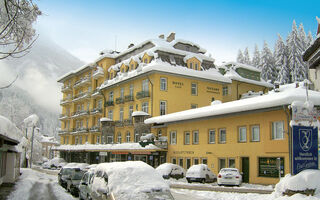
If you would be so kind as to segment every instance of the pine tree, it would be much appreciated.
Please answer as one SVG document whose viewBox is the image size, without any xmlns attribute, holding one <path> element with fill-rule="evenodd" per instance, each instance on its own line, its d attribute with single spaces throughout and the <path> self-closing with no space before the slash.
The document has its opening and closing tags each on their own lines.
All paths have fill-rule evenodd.
<svg viewBox="0 0 320 200">
<path fill-rule="evenodd" d="M 251 64 L 250 59 L 248 48 L 247 46 L 246 49 L 244 51 L 244 56 L 243 54 L 244 58 L 244 64 L 246 64 L 250 65 Z"/>
<path fill-rule="evenodd" d="M 238 51 L 237 62 L 240 63 L 244 63 L 244 56 L 241 50 Z"/>
<path fill-rule="evenodd" d="M 278 39 L 276 43 L 274 52 L 275 66 L 278 72 L 277 81 L 281 83 L 279 84 L 285 84 L 290 83 L 290 73 L 288 65 L 288 61 L 287 48 L 281 36 L 278 33 Z"/>
<path fill-rule="evenodd" d="M 257 44 L 255 44 L 255 49 L 253 55 L 252 62 L 250 63 L 254 66 L 258 68 L 260 68 L 260 52 L 258 48 Z"/>
<path fill-rule="evenodd" d="M 300 35 L 297 29 L 296 23 L 297 22 L 293 21 L 292 30 L 290 34 L 287 39 L 288 53 L 288 62 L 290 70 L 291 80 L 293 82 L 301 81 L 307 78 L 307 73 L 304 62 L 302 60 L 303 46 L 302 46 L 304 42 L 301 40 Z"/>
<path fill-rule="evenodd" d="M 274 63 L 274 59 L 272 53 L 267 44 L 265 40 L 263 48 L 261 55 L 261 70 L 262 68 L 261 76 L 264 80 L 268 81 L 270 80 L 272 84 L 276 79 L 277 77 L 276 74 L 276 69 Z"/>
<path fill-rule="evenodd" d="M 310 46 L 313 41 L 313 37 L 311 31 L 309 31 L 307 37 L 307 41 L 306 39 L 307 43 L 307 48 Z"/>
</svg>

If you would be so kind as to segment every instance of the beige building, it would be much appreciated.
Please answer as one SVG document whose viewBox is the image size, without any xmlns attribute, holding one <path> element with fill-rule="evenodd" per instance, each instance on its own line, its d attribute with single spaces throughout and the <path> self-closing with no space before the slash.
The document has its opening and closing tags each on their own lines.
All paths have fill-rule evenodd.
<svg viewBox="0 0 320 200">
<path fill-rule="evenodd" d="M 59 143 L 54 137 L 42 136 L 41 142 L 42 146 L 42 157 L 47 157 L 45 158 L 51 159 L 58 156 L 59 151 L 55 151 L 51 150 L 52 148 L 60 145 Z"/>
</svg>

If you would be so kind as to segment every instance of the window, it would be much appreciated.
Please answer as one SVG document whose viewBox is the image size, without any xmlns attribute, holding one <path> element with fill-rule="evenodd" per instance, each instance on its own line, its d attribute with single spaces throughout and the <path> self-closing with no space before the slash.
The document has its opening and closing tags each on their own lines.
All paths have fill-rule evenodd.
<svg viewBox="0 0 320 200">
<path fill-rule="evenodd" d="M 193 67 L 193 63 L 190 62 L 189 64 L 189 68 L 192 69 Z"/>
<path fill-rule="evenodd" d="M 196 62 L 195 66 L 195 70 L 198 70 L 198 64 Z"/>
<path fill-rule="evenodd" d="M 97 136 L 96 139 L 96 143 L 99 144 L 100 144 L 100 136 Z"/>
<path fill-rule="evenodd" d="M 66 139 L 66 143 L 69 144 L 69 137 L 67 135 Z"/>
<path fill-rule="evenodd" d="M 247 138 L 247 130 L 245 126 L 243 127 L 239 127 L 239 140 L 237 141 L 242 142 L 246 142 Z"/>
<path fill-rule="evenodd" d="M 207 158 L 202 158 L 202 164 L 206 164 L 207 166 Z"/>
<path fill-rule="evenodd" d="M 113 91 L 109 92 L 109 101 L 113 101 L 113 92 L 111 92 Z"/>
<path fill-rule="evenodd" d="M 172 163 L 175 164 L 176 164 L 176 158 L 172 158 Z"/>
<path fill-rule="evenodd" d="M 135 142 L 139 142 L 139 138 L 140 140 L 139 135 L 136 131 L 135 135 L 135 139 L 134 137 Z"/>
<path fill-rule="evenodd" d="M 184 139 L 185 138 L 184 142 L 185 140 L 184 144 L 186 145 L 190 144 L 190 132 L 185 132 L 184 137 L 185 135 Z"/>
<path fill-rule="evenodd" d="M 133 70 L 134 68 L 134 64 L 131 64 L 131 66 L 130 70 Z"/>
<path fill-rule="evenodd" d="M 213 130 L 209 130 L 209 144 L 214 144 L 215 142 L 215 129 L 211 129 Z"/>
<path fill-rule="evenodd" d="M 199 132 L 197 131 L 193 131 L 193 144 L 199 144 Z"/>
<path fill-rule="evenodd" d="M 122 108 L 120 108 L 120 114 L 119 112 L 120 116 L 119 114 L 119 120 L 122 121 L 123 121 L 124 115 L 124 109 Z"/>
<path fill-rule="evenodd" d="M 146 79 L 142 81 L 142 91 L 148 92 L 149 90 L 149 88 L 148 85 L 149 87 L 148 83 L 148 79 Z"/>
<path fill-rule="evenodd" d="M 112 120 L 113 120 L 113 110 L 109 110 L 108 113 L 108 118 Z"/>
<path fill-rule="evenodd" d="M 224 158 L 220 158 L 219 161 L 219 170 L 223 169 L 221 168 L 226 168 L 226 159 Z"/>
<path fill-rule="evenodd" d="M 88 141 L 88 136 L 86 134 L 85 139 L 85 143 L 89 142 Z"/>
<path fill-rule="evenodd" d="M 165 115 L 166 113 L 166 101 L 160 101 L 160 115 Z"/>
<path fill-rule="evenodd" d="M 190 158 L 186 158 L 186 167 L 187 169 L 190 168 L 191 164 L 191 159 Z"/>
<path fill-rule="evenodd" d="M 196 104 L 191 104 L 191 109 L 194 109 L 198 107 L 198 105 Z"/>
<path fill-rule="evenodd" d="M 170 133 L 170 144 L 176 144 L 177 143 L 176 132 L 177 131 L 173 131 L 171 132 Z"/>
<path fill-rule="evenodd" d="M 198 158 L 194 158 L 194 165 L 200 164 L 199 163 L 199 159 Z"/>
<path fill-rule="evenodd" d="M 122 98 L 123 100 L 124 96 L 124 88 L 121 88 L 120 91 L 120 98 Z"/>
<path fill-rule="evenodd" d="M 197 83 L 191 83 L 191 95 L 197 95 Z"/>
<path fill-rule="evenodd" d="M 75 145 L 79 144 L 78 143 L 78 136 L 76 136 L 75 139 Z"/>
<path fill-rule="evenodd" d="M 129 131 L 128 130 L 126 137 L 126 142 L 130 142 L 131 140 L 131 135 Z"/>
<path fill-rule="evenodd" d="M 102 107 L 102 100 L 101 98 L 98 102 L 98 104 L 97 108 L 101 109 Z"/>
<path fill-rule="evenodd" d="M 132 119 L 133 107 L 131 104 L 129 107 L 129 118 Z"/>
<path fill-rule="evenodd" d="M 158 130 L 158 138 L 162 137 L 162 130 L 160 130 L 162 129 Z"/>
<path fill-rule="evenodd" d="M 253 125 L 255 126 L 251 126 L 251 141 L 255 142 L 260 141 L 260 129 L 259 125 Z"/>
<path fill-rule="evenodd" d="M 183 158 L 179 158 L 179 166 L 183 167 Z"/>
<path fill-rule="evenodd" d="M 278 121 L 276 122 L 272 122 L 272 139 L 275 140 L 284 139 L 284 125 L 283 121 Z"/>
<path fill-rule="evenodd" d="M 167 78 L 160 78 L 160 90 L 165 91 L 167 90 Z"/>
<path fill-rule="evenodd" d="M 144 63 L 148 63 L 148 59 L 146 57 L 144 60 Z"/>
<path fill-rule="evenodd" d="M 117 143 L 121 143 L 122 139 L 120 131 L 117 136 Z"/>
<path fill-rule="evenodd" d="M 227 96 L 228 94 L 228 86 L 223 86 L 222 90 L 223 92 L 223 96 Z"/>
<path fill-rule="evenodd" d="M 277 166 L 277 162 L 281 162 L 280 163 L 281 175 L 283 177 L 285 173 L 284 162 L 284 158 L 282 157 L 280 157 L 279 161 L 277 157 L 259 157 L 258 169 L 259 171 L 258 176 L 261 177 L 271 177 L 278 178 L 279 176 L 279 167 Z"/>
<path fill-rule="evenodd" d="M 82 136 L 79 136 L 79 144 L 82 144 Z"/>
<path fill-rule="evenodd" d="M 219 143 L 226 143 L 226 129 L 219 129 Z"/>
<path fill-rule="evenodd" d="M 113 142 L 113 136 L 107 136 L 107 144 L 112 144 Z"/>
<path fill-rule="evenodd" d="M 148 113 L 148 102 L 144 102 L 142 105 L 142 111 Z"/>
<path fill-rule="evenodd" d="M 228 164 L 229 168 L 235 168 L 235 159 L 233 158 L 229 158 L 228 160 Z"/>
<path fill-rule="evenodd" d="M 132 84 L 130 84 L 129 93 L 130 91 L 130 96 L 133 97 L 134 91 L 134 85 Z"/>
</svg>

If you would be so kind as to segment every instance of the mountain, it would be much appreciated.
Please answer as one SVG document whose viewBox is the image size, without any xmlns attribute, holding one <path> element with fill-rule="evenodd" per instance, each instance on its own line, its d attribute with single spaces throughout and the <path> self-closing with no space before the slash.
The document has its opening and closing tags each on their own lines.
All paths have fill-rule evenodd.
<svg viewBox="0 0 320 200">
<path fill-rule="evenodd" d="M 40 119 L 41 133 L 56 136 L 56 128 L 59 127 L 59 123 L 58 116 L 61 111 L 61 108 L 59 104 L 62 95 L 60 91 L 61 86 L 57 82 L 57 78 L 70 71 L 78 68 L 84 64 L 84 63 L 56 44 L 44 35 L 40 35 L 36 42 L 28 54 L 20 58 L 13 58 L 0 60 L 0 86 L 8 85 L 18 74 L 18 78 L 11 88 L 0 90 L 0 114 L 10 119 L 19 126 L 23 120 L 25 118 L 32 114 L 37 114 Z"/>
</svg>

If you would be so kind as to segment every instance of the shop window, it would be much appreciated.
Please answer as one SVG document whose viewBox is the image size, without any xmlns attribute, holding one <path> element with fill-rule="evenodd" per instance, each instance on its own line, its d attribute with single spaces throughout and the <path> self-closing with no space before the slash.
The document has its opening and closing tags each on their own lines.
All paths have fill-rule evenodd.
<svg viewBox="0 0 320 200">
<path fill-rule="evenodd" d="M 162 77 L 161 79 L 160 77 L 160 90 L 162 91 L 166 91 L 167 89 L 167 78 Z"/>
<path fill-rule="evenodd" d="M 209 129 L 209 137 L 208 135 L 209 139 L 209 144 L 214 144 L 215 142 L 215 129 L 211 129 L 210 131 Z"/>
<path fill-rule="evenodd" d="M 233 158 L 229 158 L 228 160 L 228 164 L 229 168 L 235 168 L 235 159 Z"/>
<path fill-rule="evenodd" d="M 279 176 L 279 168 L 277 165 L 277 157 L 259 157 L 259 164 L 258 162 L 259 168 L 259 172 L 258 176 L 261 177 L 269 177 L 278 178 Z M 285 173 L 284 168 L 284 158 L 282 157 L 280 157 L 280 168 L 281 176 L 283 177 Z"/>
<path fill-rule="evenodd" d="M 219 172 L 222 168 L 226 168 L 226 159 L 224 158 L 219 158 Z"/>
<path fill-rule="evenodd" d="M 177 137 L 176 139 L 177 134 L 176 136 L 176 131 L 171 131 L 170 134 L 170 144 L 176 144 L 177 142 Z"/>
<path fill-rule="evenodd" d="M 197 131 L 193 131 L 193 144 L 199 144 L 199 132 Z"/>
<path fill-rule="evenodd" d="M 283 121 L 279 121 L 275 122 L 272 122 L 272 139 L 275 140 L 279 140 L 284 139 L 284 125 Z"/>
<path fill-rule="evenodd" d="M 197 95 L 197 83 L 191 83 L 191 95 Z"/>
<path fill-rule="evenodd" d="M 243 127 L 239 127 L 238 131 L 239 129 L 239 140 L 237 141 L 242 142 L 246 142 L 247 138 L 247 130 L 245 126 Z"/>
<path fill-rule="evenodd" d="M 253 125 L 255 126 L 251 126 L 251 141 L 255 142 L 259 142 L 260 140 L 260 129 L 259 125 Z"/>
<path fill-rule="evenodd" d="M 185 142 L 184 143 L 185 145 L 189 145 L 190 143 L 190 132 L 185 132 L 185 136 L 184 134 L 185 138 L 184 136 L 185 140 L 184 139 Z"/>
<path fill-rule="evenodd" d="M 224 129 L 219 129 L 219 143 L 226 143 L 226 129 L 222 128 Z"/>
</svg>

